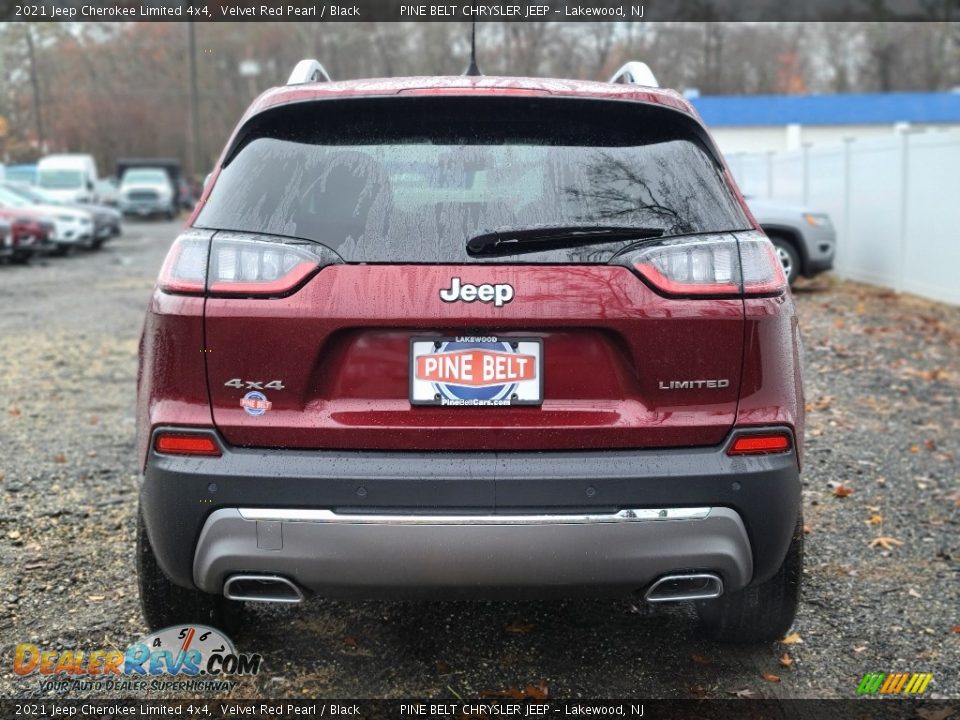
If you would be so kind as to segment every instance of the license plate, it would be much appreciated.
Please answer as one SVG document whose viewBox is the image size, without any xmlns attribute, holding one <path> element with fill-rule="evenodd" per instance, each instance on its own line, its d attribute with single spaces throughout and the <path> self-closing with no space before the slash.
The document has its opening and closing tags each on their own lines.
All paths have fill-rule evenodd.
<svg viewBox="0 0 960 720">
<path fill-rule="evenodd" d="M 414 337 L 410 343 L 410 402 L 414 405 L 434 405 L 471 407 L 529 405 L 541 405 L 543 401 L 543 356 L 542 339 L 487 336 L 461 336 L 441 338 Z"/>
</svg>

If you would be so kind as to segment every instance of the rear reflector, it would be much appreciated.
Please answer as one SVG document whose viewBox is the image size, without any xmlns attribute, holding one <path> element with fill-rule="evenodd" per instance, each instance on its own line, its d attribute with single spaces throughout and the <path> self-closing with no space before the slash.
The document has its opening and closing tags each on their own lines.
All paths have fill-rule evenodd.
<svg viewBox="0 0 960 720">
<path fill-rule="evenodd" d="M 787 432 L 781 433 L 771 433 L 747 435 L 741 435 L 736 438 L 728 450 L 727 455 L 741 455 L 762 454 L 784 452 L 791 449 L 791 438 Z"/>
<path fill-rule="evenodd" d="M 220 456 L 221 452 L 219 447 L 212 437 L 205 435 L 177 433 L 165 433 L 157 434 L 155 442 L 155 450 L 159 453 L 178 455 L 191 455 Z"/>
</svg>

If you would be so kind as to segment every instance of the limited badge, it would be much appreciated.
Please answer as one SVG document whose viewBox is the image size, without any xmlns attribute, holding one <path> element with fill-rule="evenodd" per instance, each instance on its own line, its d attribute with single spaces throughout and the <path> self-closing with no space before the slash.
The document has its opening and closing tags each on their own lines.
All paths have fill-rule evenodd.
<svg viewBox="0 0 960 720">
<path fill-rule="evenodd" d="M 250 391 L 242 398 L 240 402 L 246 413 L 252 416 L 260 416 L 266 413 L 273 405 L 262 392 L 256 391 Z"/>
</svg>

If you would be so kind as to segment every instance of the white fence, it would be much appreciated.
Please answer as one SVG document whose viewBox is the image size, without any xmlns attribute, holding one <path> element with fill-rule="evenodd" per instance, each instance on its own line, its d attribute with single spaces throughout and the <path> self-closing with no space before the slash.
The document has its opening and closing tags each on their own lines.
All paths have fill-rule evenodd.
<svg viewBox="0 0 960 720">
<path fill-rule="evenodd" d="M 798 151 L 758 154 L 734 154 L 726 158 L 736 179 L 745 195 L 765 196 L 809 206 L 829 213 L 839 234 L 835 271 L 841 276 L 960 305 L 960 131 L 929 131 L 920 133 L 906 132 L 888 137 L 850 140 L 839 146 L 809 146 Z"/>
</svg>

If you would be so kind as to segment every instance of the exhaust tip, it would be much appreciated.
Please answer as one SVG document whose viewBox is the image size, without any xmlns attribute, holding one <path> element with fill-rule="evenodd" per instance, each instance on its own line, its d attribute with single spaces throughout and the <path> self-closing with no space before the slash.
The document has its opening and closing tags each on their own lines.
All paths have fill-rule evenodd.
<svg viewBox="0 0 960 720">
<path fill-rule="evenodd" d="M 711 599 L 719 597 L 723 592 L 723 582 L 718 575 L 711 573 L 689 573 L 663 576 L 653 583 L 644 595 L 644 601 L 651 603 L 674 602 Z"/>
<path fill-rule="evenodd" d="M 282 576 L 245 574 L 237 574 L 229 577 L 224 583 L 223 594 L 230 600 L 250 602 L 280 603 L 295 604 L 304 601 L 304 595 L 300 588 L 292 581 Z"/>
</svg>

